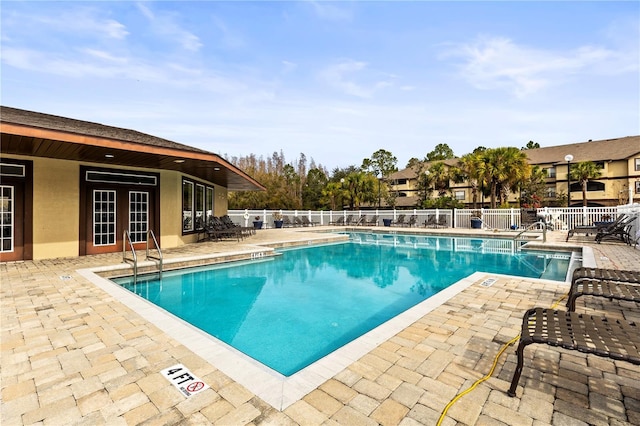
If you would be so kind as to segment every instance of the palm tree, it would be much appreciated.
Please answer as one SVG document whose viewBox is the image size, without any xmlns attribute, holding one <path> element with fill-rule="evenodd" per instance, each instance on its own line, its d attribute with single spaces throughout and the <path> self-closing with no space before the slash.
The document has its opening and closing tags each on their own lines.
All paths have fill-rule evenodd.
<svg viewBox="0 0 640 426">
<path fill-rule="evenodd" d="M 530 175 L 531 168 L 528 163 L 526 154 L 517 148 L 513 147 L 500 147 L 502 148 L 488 149 L 482 153 L 482 159 L 485 164 L 484 179 L 490 184 L 491 196 L 491 208 L 496 208 L 496 196 L 501 204 L 505 199 L 509 190 L 516 190 L 520 183 Z"/>
<path fill-rule="evenodd" d="M 599 178 L 601 174 L 601 170 L 594 162 L 590 161 L 586 161 L 577 163 L 571 167 L 570 178 L 579 182 L 582 188 L 582 194 L 583 206 L 587 206 L 587 196 L 586 196 L 588 181 Z M 571 190 L 569 187 L 569 191 Z"/>
<path fill-rule="evenodd" d="M 449 188 L 449 185 L 451 177 L 449 171 L 443 162 L 436 162 L 427 170 L 429 171 L 428 178 L 433 184 L 440 197 L 444 196 Z"/>
<path fill-rule="evenodd" d="M 471 154 L 466 154 L 460 158 L 458 166 L 470 184 L 472 193 L 472 209 L 477 209 L 477 202 L 478 188 L 484 174 L 485 165 L 480 154 L 470 153 Z"/>
</svg>

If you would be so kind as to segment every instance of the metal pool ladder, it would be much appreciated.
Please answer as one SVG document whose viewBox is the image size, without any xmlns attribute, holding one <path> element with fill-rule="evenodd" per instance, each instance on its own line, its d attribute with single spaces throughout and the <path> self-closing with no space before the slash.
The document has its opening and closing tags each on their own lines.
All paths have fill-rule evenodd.
<svg viewBox="0 0 640 426">
<path fill-rule="evenodd" d="M 163 267 L 163 256 L 159 245 L 153 230 L 149 229 L 147 232 L 146 245 L 146 260 L 152 259 L 151 260 L 157 261 L 159 269 L 159 279 L 163 278 L 162 277 Z M 155 248 L 157 252 L 157 256 L 151 256 L 149 250 L 150 250 L 149 245 L 149 240 L 151 236 Z"/>
<path fill-rule="evenodd" d="M 146 259 L 157 261 L 159 270 L 159 278 L 162 279 L 163 265 L 163 256 L 155 235 L 152 230 L 147 230 L 146 247 Z M 134 280 L 134 284 L 137 284 L 138 264 L 138 258 L 129 231 L 125 230 L 123 233 L 123 262 L 133 264 Z M 157 256 L 150 255 L 149 239 L 152 239 L 154 244 L 155 249 L 157 252 Z M 132 255 L 130 259 L 127 256 L 127 245 L 129 246 Z"/>
<path fill-rule="evenodd" d="M 542 226 L 543 234 L 543 243 L 546 243 L 546 235 L 547 227 L 545 222 L 544 221 L 540 221 L 532 224 L 531 224 L 523 230 L 518 233 L 514 238 L 514 241 L 518 241 L 521 235 L 526 232 L 532 229 L 533 227 Z"/>
</svg>

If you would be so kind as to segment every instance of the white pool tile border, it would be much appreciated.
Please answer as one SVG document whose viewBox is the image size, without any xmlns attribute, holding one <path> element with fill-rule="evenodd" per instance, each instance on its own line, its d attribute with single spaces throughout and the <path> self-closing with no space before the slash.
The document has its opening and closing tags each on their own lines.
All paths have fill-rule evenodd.
<svg viewBox="0 0 640 426">
<path fill-rule="evenodd" d="M 293 375 L 286 377 L 272 370 L 230 346 L 196 328 L 175 316 L 96 273 L 109 268 L 89 268 L 76 271 L 82 276 L 109 294 L 217 368 L 228 376 L 277 409 L 283 410 L 312 391 L 385 341 L 389 339 L 480 279 L 488 274 L 477 272 L 457 282 L 433 296 L 333 352 Z"/>
<path fill-rule="evenodd" d="M 480 272 L 476 272 L 443 290 L 310 365 L 292 376 L 286 377 L 263 365 L 234 348 L 202 331 L 159 307 L 101 276 L 96 273 L 115 269 L 113 266 L 77 270 L 79 274 L 106 292 L 211 364 L 275 408 L 282 411 L 309 393 L 378 346 L 475 283 L 490 276 L 512 279 L 524 279 L 526 278 Z M 583 262 L 588 266 L 592 261 L 593 253 L 583 251 Z M 526 280 L 544 281 L 529 278 Z"/>
</svg>

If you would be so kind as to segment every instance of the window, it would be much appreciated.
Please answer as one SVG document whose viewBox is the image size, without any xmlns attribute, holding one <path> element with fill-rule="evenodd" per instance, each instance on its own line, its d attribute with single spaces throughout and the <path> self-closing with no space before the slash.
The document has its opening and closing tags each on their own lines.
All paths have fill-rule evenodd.
<svg viewBox="0 0 640 426">
<path fill-rule="evenodd" d="M 407 179 L 397 179 L 396 182 L 397 185 L 405 185 L 407 183 Z"/>
<path fill-rule="evenodd" d="M 461 200 L 461 201 L 465 200 L 465 191 L 463 190 L 459 190 L 454 192 L 455 198 L 457 200 Z"/>
<path fill-rule="evenodd" d="M 556 198 L 557 196 L 556 188 L 552 187 L 548 187 L 546 191 L 547 191 L 547 197 L 550 198 Z"/>
<path fill-rule="evenodd" d="M 213 188 L 207 186 L 206 191 L 206 201 L 205 214 L 206 214 L 205 218 L 208 223 L 213 215 L 213 204 L 214 200 L 213 199 L 214 193 Z"/>
<path fill-rule="evenodd" d="M 184 180 L 183 183 L 183 218 L 182 216 L 183 231 L 191 231 L 194 229 L 193 218 L 193 199 L 194 183 L 189 181 Z"/>
<path fill-rule="evenodd" d="M 547 177 L 550 178 L 556 178 L 556 171 L 555 167 L 551 167 L 547 169 L 546 168 L 547 173 Z"/>
<path fill-rule="evenodd" d="M 636 194 L 640 194 L 640 181 L 636 181 L 635 184 L 635 192 Z"/>
<path fill-rule="evenodd" d="M 605 189 L 605 184 L 601 182 L 593 181 L 588 181 L 587 184 L 587 192 L 596 191 L 604 191 Z M 582 190 L 582 185 L 578 182 L 572 182 L 571 185 L 571 192 L 581 192 Z"/>
<path fill-rule="evenodd" d="M 183 214 L 182 218 L 183 228 L 183 233 L 188 233 L 194 231 L 203 230 L 206 221 L 213 215 L 214 207 L 214 188 L 203 184 L 186 179 L 183 179 Z"/>
<path fill-rule="evenodd" d="M 131 241 L 134 243 L 146 241 L 148 228 L 148 216 L 149 196 L 149 192 L 143 192 L 129 191 L 129 229 Z"/>
<path fill-rule="evenodd" d="M 640 158 L 635 158 L 634 160 L 635 164 L 634 168 L 636 172 L 637 171 L 640 171 Z"/>
<path fill-rule="evenodd" d="M 112 190 L 93 190 L 93 205 L 94 225 L 93 240 L 95 246 L 115 245 L 116 209 L 116 191 Z"/>
<path fill-rule="evenodd" d="M 14 212 L 13 208 L 14 200 L 14 186 L 4 186 L 4 185 L 0 187 L 0 252 L 12 252 L 14 247 Z"/>
<path fill-rule="evenodd" d="M 195 229 L 200 230 L 204 228 L 204 220 L 205 198 L 205 190 L 204 185 L 198 184 L 196 185 L 195 208 Z"/>
</svg>

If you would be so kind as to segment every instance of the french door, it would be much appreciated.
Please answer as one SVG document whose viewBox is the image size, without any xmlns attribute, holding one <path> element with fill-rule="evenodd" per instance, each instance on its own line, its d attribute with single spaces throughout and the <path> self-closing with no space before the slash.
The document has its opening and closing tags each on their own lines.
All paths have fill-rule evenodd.
<svg viewBox="0 0 640 426">
<path fill-rule="evenodd" d="M 153 229 L 159 239 L 159 231 L 156 227 L 158 220 L 157 191 L 156 180 L 148 179 L 149 185 L 131 185 L 127 180 L 132 174 L 125 174 L 119 175 L 115 171 L 103 172 L 91 170 L 84 174 L 89 178 L 84 181 L 84 200 L 83 204 L 85 212 L 82 216 L 85 220 L 82 226 L 84 235 L 84 246 L 81 245 L 81 254 L 94 254 L 116 252 L 121 252 L 126 244 L 126 250 L 130 250 L 129 242 L 122 239 L 124 234 L 127 230 L 135 250 L 145 249 L 148 231 Z M 141 177 L 150 178 L 145 175 L 135 175 L 137 179 Z M 107 173 L 109 182 L 104 182 L 107 178 Z"/>
</svg>

